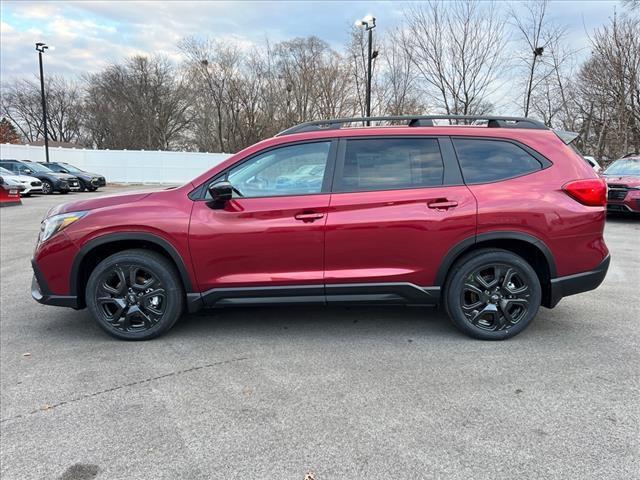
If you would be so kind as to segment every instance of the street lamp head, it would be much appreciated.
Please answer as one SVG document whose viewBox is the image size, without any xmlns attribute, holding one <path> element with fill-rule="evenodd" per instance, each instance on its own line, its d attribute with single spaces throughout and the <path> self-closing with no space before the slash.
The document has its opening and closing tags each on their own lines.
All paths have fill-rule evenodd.
<svg viewBox="0 0 640 480">
<path fill-rule="evenodd" d="M 41 42 L 38 42 L 34 45 L 36 45 L 36 50 L 42 53 L 47 49 L 49 48 L 46 44 Z"/>
<path fill-rule="evenodd" d="M 364 18 L 360 19 L 355 22 L 355 26 L 359 28 L 365 28 L 365 30 L 369 30 L 373 29 L 376 25 L 376 20 L 374 16 L 370 14 L 367 14 Z"/>
</svg>

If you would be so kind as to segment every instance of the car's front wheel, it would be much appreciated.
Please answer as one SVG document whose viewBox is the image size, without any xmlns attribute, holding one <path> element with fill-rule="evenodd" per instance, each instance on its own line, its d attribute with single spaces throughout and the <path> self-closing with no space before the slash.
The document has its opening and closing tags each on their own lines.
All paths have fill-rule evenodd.
<svg viewBox="0 0 640 480">
<path fill-rule="evenodd" d="M 124 251 L 112 255 L 101 262 L 92 272 L 87 283 L 86 294 L 87 305 L 100 327 L 110 334 L 118 338 L 128 340 L 147 340 L 158 336 L 169 330 L 182 314 L 184 293 L 177 271 L 166 258 L 155 252 L 137 249 Z"/>
<path fill-rule="evenodd" d="M 54 190 L 53 185 L 50 181 L 46 180 L 42 180 L 42 193 L 46 195 L 52 194 Z"/>
<path fill-rule="evenodd" d="M 465 333 L 476 338 L 488 340 L 501 340 L 515 336 L 526 328 L 536 315 L 541 303 L 541 288 L 539 278 L 530 264 L 521 257 L 509 251 L 500 249 L 480 249 L 465 256 L 454 265 L 445 286 L 445 304 L 447 312 L 455 325 Z"/>
</svg>

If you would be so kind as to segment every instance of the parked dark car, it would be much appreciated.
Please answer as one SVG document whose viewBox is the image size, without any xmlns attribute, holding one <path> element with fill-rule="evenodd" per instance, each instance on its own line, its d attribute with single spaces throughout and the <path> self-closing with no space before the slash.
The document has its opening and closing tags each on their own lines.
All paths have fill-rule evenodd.
<svg viewBox="0 0 640 480">
<path fill-rule="evenodd" d="M 121 339 L 140 340 L 155 337 L 169 330 L 185 310 L 242 305 L 307 304 L 321 305 L 348 304 L 443 305 L 456 327 L 476 338 L 498 340 L 515 336 L 531 323 L 541 306 L 552 308 L 564 297 L 597 288 L 606 275 L 610 260 L 603 235 L 606 213 L 606 182 L 567 144 L 578 135 L 554 131 L 534 120 L 488 117 L 488 125 L 434 125 L 435 117 L 383 117 L 372 121 L 406 120 L 403 126 L 347 127 L 368 119 L 326 120 L 298 125 L 245 149 L 179 188 L 81 200 L 56 206 L 44 217 L 33 260 L 32 297 L 44 304 L 88 309 L 102 329 Z M 445 117 L 465 121 L 484 117 Z"/>
<path fill-rule="evenodd" d="M 0 166 L 18 175 L 26 175 L 38 178 L 42 183 L 42 193 L 47 194 L 51 194 L 56 191 L 62 194 L 80 190 L 80 183 L 77 177 L 67 174 L 54 172 L 43 165 L 39 163 L 25 160 L 1 159 Z"/>
<path fill-rule="evenodd" d="M 80 182 L 80 191 L 95 191 L 100 187 L 106 186 L 105 177 L 98 174 L 87 172 L 65 162 L 50 162 L 44 166 L 55 172 L 69 174 L 76 176 Z"/>
<path fill-rule="evenodd" d="M 640 214 L 640 155 L 623 157 L 615 161 L 605 170 L 603 174 L 608 186 L 608 199 L 607 208 L 609 212 Z"/>
</svg>

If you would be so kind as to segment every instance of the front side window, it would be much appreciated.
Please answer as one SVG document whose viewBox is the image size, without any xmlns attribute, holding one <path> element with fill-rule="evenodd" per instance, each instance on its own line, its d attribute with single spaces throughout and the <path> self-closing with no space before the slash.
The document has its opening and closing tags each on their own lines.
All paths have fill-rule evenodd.
<svg viewBox="0 0 640 480">
<path fill-rule="evenodd" d="M 344 163 L 336 190 L 345 192 L 400 189 L 425 187 L 442 185 L 444 168 L 439 145 L 437 139 L 409 138 L 390 138 L 388 139 L 353 139 L 347 141 Z"/>
<path fill-rule="evenodd" d="M 465 182 L 469 184 L 487 183 L 519 176 L 543 169 L 542 164 L 534 157 L 516 144 L 504 141 L 477 139 L 459 139 L 453 139 L 454 145 L 462 171 Z"/>
<path fill-rule="evenodd" d="M 235 197 L 252 197 L 285 196 L 321 193 L 331 142 L 327 141 L 285 146 L 273 149 L 258 155 L 230 170 L 226 179 L 233 185 Z"/>
</svg>

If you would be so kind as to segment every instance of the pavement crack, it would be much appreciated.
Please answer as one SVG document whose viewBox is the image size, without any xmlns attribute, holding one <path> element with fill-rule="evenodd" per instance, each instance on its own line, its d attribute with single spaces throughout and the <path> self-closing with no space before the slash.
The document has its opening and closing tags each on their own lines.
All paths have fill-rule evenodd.
<svg viewBox="0 0 640 480">
<path fill-rule="evenodd" d="M 32 415 L 45 411 L 49 411 L 59 407 L 120 390 L 126 388 L 138 386 L 147 383 L 196 371 L 242 361 L 250 359 L 248 357 L 241 357 L 232 359 L 200 365 L 160 375 L 148 377 L 140 380 L 126 383 L 98 391 L 81 395 L 74 398 L 53 404 L 49 404 L 29 412 L 8 417 L 0 420 L 0 424 Z"/>
</svg>

